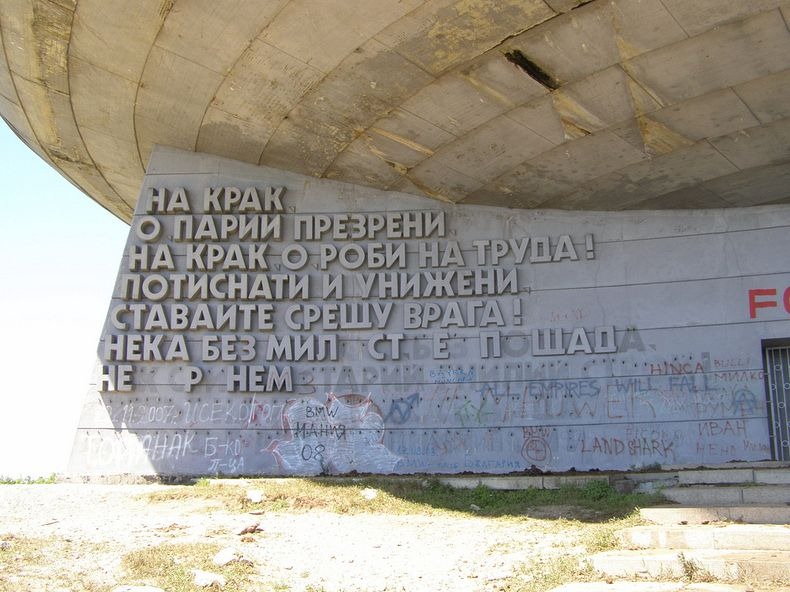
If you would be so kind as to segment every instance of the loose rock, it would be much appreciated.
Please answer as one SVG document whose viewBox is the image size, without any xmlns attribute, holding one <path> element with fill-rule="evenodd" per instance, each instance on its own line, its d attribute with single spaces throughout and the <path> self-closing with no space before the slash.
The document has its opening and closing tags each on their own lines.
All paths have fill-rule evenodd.
<svg viewBox="0 0 790 592">
<path fill-rule="evenodd" d="M 370 488 L 366 488 L 361 491 L 361 493 L 362 497 L 368 501 L 372 500 L 376 498 L 379 492 L 375 489 Z"/>
<path fill-rule="evenodd" d="M 235 562 L 246 563 L 253 564 L 250 560 L 244 557 L 234 549 L 230 547 L 228 547 L 221 550 L 214 556 L 212 560 L 215 565 L 224 566 L 230 563 Z"/>
<path fill-rule="evenodd" d="M 259 490 L 251 489 L 246 491 L 246 496 L 247 500 L 255 504 L 261 503 L 265 498 L 264 493 Z"/>
<path fill-rule="evenodd" d="M 257 522 L 253 524 L 244 528 L 240 531 L 239 530 L 238 534 L 241 535 L 251 534 L 262 530 L 259 526 L 260 522 Z"/>
<path fill-rule="evenodd" d="M 222 575 L 195 569 L 192 570 L 194 576 L 193 583 L 198 586 L 203 587 L 217 586 L 221 588 L 226 584 L 226 580 Z"/>
</svg>

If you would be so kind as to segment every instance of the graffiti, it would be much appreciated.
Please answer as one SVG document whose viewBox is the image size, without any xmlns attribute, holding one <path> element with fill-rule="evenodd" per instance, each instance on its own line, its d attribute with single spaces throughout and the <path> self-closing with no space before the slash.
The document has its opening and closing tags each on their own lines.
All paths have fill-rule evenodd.
<svg viewBox="0 0 790 592">
<path fill-rule="evenodd" d="M 703 392 L 711 390 L 710 376 L 706 374 L 692 375 L 671 375 L 667 377 L 668 389 L 673 390 L 691 393 L 698 392 Z"/>
<path fill-rule="evenodd" d="M 276 406 L 267 401 L 256 403 L 254 404 L 248 423 L 251 426 L 262 426 L 269 425 L 275 414 Z"/>
<path fill-rule="evenodd" d="M 747 387 L 738 387 L 734 388 L 718 388 L 714 390 L 697 393 L 692 397 L 697 417 L 702 418 L 707 416 L 712 417 L 748 417 L 765 412 L 765 404 Z"/>
<path fill-rule="evenodd" d="M 412 415 L 412 411 L 419 401 L 419 393 L 412 393 L 409 397 L 393 399 L 390 404 L 390 408 L 387 414 L 384 418 L 384 424 L 390 424 L 401 425 L 407 423 L 410 419 Z"/>
<path fill-rule="evenodd" d="M 204 458 L 209 460 L 208 472 L 218 474 L 233 474 L 244 471 L 245 465 L 244 453 L 249 446 L 249 441 L 241 436 L 229 437 L 209 436 L 204 439 L 203 446 L 203 454 Z"/>
<path fill-rule="evenodd" d="M 454 414 L 460 423 L 461 427 L 465 427 L 469 425 L 484 425 L 487 419 L 492 416 L 494 412 L 484 410 L 489 399 L 483 398 L 477 405 L 470 400 L 465 400 L 461 406 Z"/>
<path fill-rule="evenodd" d="M 747 369 L 751 368 L 753 364 L 751 356 L 735 356 L 737 357 L 720 358 L 714 358 L 713 363 L 714 368 L 718 370 L 729 369 Z"/>
<path fill-rule="evenodd" d="M 152 463 L 158 468 L 190 463 L 194 471 L 216 474 L 312 474 L 350 472 L 441 472 L 480 471 L 501 473 L 534 467 L 547 471 L 586 467 L 605 469 L 661 463 L 718 462 L 730 458 L 769 457 L 765 400 L 756 394 L 762 387 L 762 370 L 748 368 L 750 359 L 704 354 L 669 357 L 673 361 L 602 359 L 593 364 L 525 363 L 488 363 L 451 369 L 409 365 L 380 369 L 371 367 L 325 366 L 299 374 L 298 396 L 204 397 L 199 392 L 171 403 L 172 393 L 152 385 L 150 397 L 97 399 L 117 426 L 130 427 L 154 424 L 154 429 L 140 436 L 128 453 L 110 438 L 86 439 L 97 462 Z M 377 397 L 352 394 L 311 396 L 310 391 L 340 382 L 368 381 L 389 380 Z M 211 432 L 194 430 L 198 424 L 214 426 Z"/>
<path fill-rule="evenodd" d="M 710 420 L 698 423 L 698 432 L 700 436 L 719 436 L 723 435 L 742 436 L 746 436 L 746 422 L 742 420 L 733 420 L 735 421 L 726 420 L 722 421 L 718 420 Z"/>
<path fill-rule="evenodd" d="M 274 455 L 281 470 L 290 474 L 344 473 L 353 471 L 366 472 L 392 472 L 399 459 L 383 444 L 384 434 L 384 420 L 380 410 L 369 397 L 353 394 L 338 396 L 330 393 L 323 402 L 315 399 L 289 400 L 282 411 L 282 428 L 289 440 L 274 440 L 266 450 Z"/>
<path fill-rule="evenodd" d="M 760 407 L 754 394 L 751 390 L 745 387 L 732 390 L 732 407 L 743 417 L 749 416 L 755 414 Z"/>
<path fill-rule="evenodd" d="M 546 461 L 551 459 L 551 450 L 548 439 L 552 431 L 551 428 L 545 427 L 523 427 L 524 442 L 521 452 L 522 456 L 529 464 L 534 465 L 542 466 Z"/>
<path fill-rule="evenodd" d="M 511 395 L 511 390 L 510 383 L 491 383 L 487 382 L 475 390 L 475 394 L 481 397 L 489 397 L 496 398 L 507 397 Z"/>
<path fill-rule="evenodd" d="M 761 381 L 763 380 L 765 375 L 763 370 L 741 370 L 739 371 L 728 371 L 716 372 L 714 375 L 715 380 L 729 382 L 738 382 Z"/>
<path fill-rule="evenodd" d="M 296 373 L 296 386 L 298 394 L 311 395 L 317 393 L 316 389 L 313 385 L 315 382 L 315 376 L 311 370 L 303 370 Z"/>
<path fill-rule="evenodd" d="M 722 443 L 712 443 L 698 442 L 696 445 L 696 454 L 699 459 L 709 461 L 729 458 L 736 453 L 736 447 L 734 444 Z"/>
<path fill-rule="evenodd" d="M 674 375 L 705 373 L 707 370 L 702 362 L 692 363 L 690 362 L 668 361 L 657 363 L 649 363 L 649 371 L 651 375 Z"/>
<path fill-rule="evenodd" d="M 181 411 L 176 405 L 157 405 L 139 404 L 135 402 L 120 406 L 115 409 L 110 405 L 106 406 L 108 414 L 114 423 L 118 423 L 126 425 L 137 425 L 147 423 L 153 423 L 174 425 L 182 422 Z"/>
<path fill-rule="evenodd" d="M 593 454 L 614 456 L 623 455 L 634 457 L 649 457 L 663 461 L 670 458 L 674 458 L 674 442 L 662 439 L 641 437 L 625 440 L 615 437 L 597 436 L 579 440 L 579 453 L 584 454 Z"/>
<path fill-rule="evenodd" d="M 464 463 L 463 469 L 467 471 L 484 472 L 501 472 L 504 470 L 512 471 L 522 469 L 523 467 L 520 462 L 512 459 L 479 459 L 467 458 Z"/>
<path fill-rule="evenodd" d="M 767 442 L 757 442 L 753 440 L 749 439 L 744 439 L 742 442 L 743 449 L 747 451 L 765 455 L 769 457 L 771 453 L 771 449 Z"/>
<path fill-rule="evenodd" d="M 581 453 L 596 453 L 610 455 L 617 455 L 625 453 L 625 444 L 620 438 L 610 437 L 601 437 L 593 436 L 591 441 L 585 440 L 581 440 Z"/>
<path fill-rule="evenodd" d="M 593 462 L 602 467 L 617 466 L 619 458 L 625 458 L 630 465 L 640 466 L 645 464 L 675 462 L 677 448 L 683 437 L 682 433 L 672 433 L 666 430 L 635 426 L 629 426 L 622 430 L 615 431 L 605 428 L 592 430 L 569 428 L 567 432 L 567 451 L 578 456 L 585 463 Z"/>
<path fill-rule="evenodd" d="M 190 401 L 184 401 L 184 422 L 190 427 L 197 424 L 214 423 L 226 423 L 231 425 L 246 422 L 251 424 L 251 419 L 255 412 L 255 407 L 251 401 L 232 400 L 228 402 L 224 400 L 204 401 Z"/>
<path fill-rule="evenodd" d="M 432 370 L 428 373 L 432 381 L 437 384 L 456 383 L 462 383 L 471 382 L 476 379 L 476 369 L 472 367 L 466 371 L 461 368 L 456 369 L 438 370 Z"/>
<path fill-rule="evenodd" d="M 598 395 L 601 391 L 601 385 L 597 379 L 580 379 L 576 380 L 530 381 L 525 387 L 524 394 L 537 399 L 542 398 L 573 397 L 592 397 Z"/>
</svg>

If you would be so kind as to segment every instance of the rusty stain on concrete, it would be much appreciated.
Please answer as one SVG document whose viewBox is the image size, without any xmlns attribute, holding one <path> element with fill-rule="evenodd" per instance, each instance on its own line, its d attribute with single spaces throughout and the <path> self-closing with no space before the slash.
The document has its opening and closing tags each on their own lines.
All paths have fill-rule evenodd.
<svg viewBox="0 0 790 592">
<path fill-rule="evenodd" d="M 643 139 L 645 152 L 653 156 L 667 154 L 676 150 L 693 145 L 695 143 L 681 134 L 658 122 L 646 116 L 637 117 L 638 128 Z"/>
</svg>

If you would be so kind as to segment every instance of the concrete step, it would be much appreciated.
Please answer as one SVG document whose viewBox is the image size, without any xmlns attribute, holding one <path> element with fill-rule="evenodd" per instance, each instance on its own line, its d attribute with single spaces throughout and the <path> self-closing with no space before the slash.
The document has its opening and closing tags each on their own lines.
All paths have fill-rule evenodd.
<svg viewBox="0 0 790 592">
<path fill-rule="evenodd" d="M 785 468 L 767 469 L 755 469 L 755 483 L 764 484 L 790 485 L 790 469 Z"/>
<path fill-rule="evenodd" d="M 592 481 L 605 481 L 624 491 L 652 492 L 672 489 L 677 486 L 744 484 L 790 485 L 790 467 L 776 463 L 760 463 L 760 466 L 736 465 L 736 468 L 725 468 L 640 472 L 560 474 L 556 475 L 470 475 L 441 477 L 440 482 L 455 488 L 472 488 L 483 486 L 493 489 L 508 490 L 519 490 L 528 488 L 555 489 L 564 486 L 574 486 L 581 487 Z"/>
<path fill-rule="evenodd" d="M 656 524 L 670 525 L 679 524 L 703 524 L 711 522 L 740 522 L 750 524 L 767 524 L 786 525 L 790 524 L 790 505 L 755 505 L 746 506 L 742 505 L 722 506 L 658 506 L 640 509 L 640 515 L 643 519 Z"/>
<path fill-rule="evenodd" d="M 596 481 L 609 482 L 609 476 L 600 474 L 581 474 L 577 475 L 514 476 L 483 476 L 479 475 L 463 476 L 440 477 L 438 482 L 456 489 L 472 489 L 481 486 L 496 490 L 522 490 L 530 488 L 543 489 L 558 489 L 563 486 L 582 487 L 590 482 Z"/>
<path fill-rule="evenodd" d="M 747 577 L 751 580 L 774 581 L 788 577 L 788 567 L 790 563 L 790 551 L 728 550 L 690 549 L 681 551 L 675 550 L 652 549 L 631 551 L 611 551 L 596 554 L 590 557 L 594 570 L 612 577 L 680 578 L 699 579 L 706 576 L 721 580 L 734 580 Z"/>
<path fill-rule="evenodd" d="M 628 549 L 700 549 L 755 550 L 790 550 L 790 527 L 777 525 L 729 524 L 716 526 L 708 525 L 680 526 L 641 526 L 625 529 L 617 533 L 621 545 Z"/>
<path fill-rule="evenodd" d="M 749 483 L 783 485 L 790 484 L 790 468 L 738 468 L 736 469 L 707 469 L 678 471 L 677 476 L 679 485 L 728 484 L 744 484 Z"/>
<path fill-rule="evenodd" d="M 698 506 L 719 505 L 755 504 L 773 505 L 790 504 L 790 487 L 783 485 L 739 486 L 695 485 L 691 486 L 666 488 L 661 492 L 667 499 L 681 504 Z"/>
<path fill-rule="evenodd" d="M 712 484 L 729 484 L 754 483 L 754 471 L 750 468 L 742 469 L 695 470 L 680 471 L 678 474 L 679 485 Z"/>
<path fill-rule="evenodd" d="M 619 581 L 611 583 L 599 582 L 577 583 L 568 583 L 550 590 L 549 592 L 752 592 L 753 588 L 742 585 L 730 584 L 698 583 L 646 582 Z"/>
</svg>

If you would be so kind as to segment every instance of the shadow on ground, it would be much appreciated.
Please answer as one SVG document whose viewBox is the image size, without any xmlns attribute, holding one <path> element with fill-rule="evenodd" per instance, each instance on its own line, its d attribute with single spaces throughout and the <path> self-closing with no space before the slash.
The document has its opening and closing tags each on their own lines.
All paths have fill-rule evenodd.
<svg viewBox="0 0 790 592">
<path fill-rule="evenodd" d="M 340 478 L 314 478 L 308 480 L 318 485 L 337 489 L 352 488 L 357 490 L 368 489 L 383 492 L 393 497 L 415 504 L 425 505 L 435 509 L 459 512 L 477 516 L 498 517 L 526 517 L 555 519 L 559 518 L 574 519 L 586 522 L 600 522 L 627 516 L 640 508 L 666 503 L 666 499 L 657 494 L 619 493 L 607 483 L 599 481 L 589 482 L 581 487 L 566 486 L 556 489 L 495 490 L 481 485 L 471 489 L 457 489 L 441 483 L 432 477 L 422 479 L 387 477 L 366 477 L 362 478 L 344 477 Z"/>
</svg>

